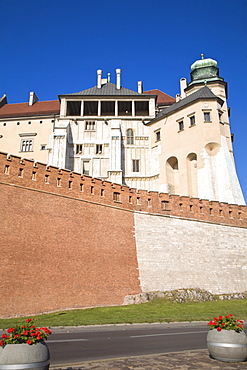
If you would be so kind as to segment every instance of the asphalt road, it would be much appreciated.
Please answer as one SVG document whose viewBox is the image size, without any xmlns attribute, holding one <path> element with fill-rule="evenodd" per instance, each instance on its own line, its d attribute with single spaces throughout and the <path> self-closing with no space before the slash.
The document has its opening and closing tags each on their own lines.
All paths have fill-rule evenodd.
<svg viewBox="0 0 247 370">
<path fill-rule="evenodd" d="M 47 342 L 51 356 L 51 365 L 66 364 L 87 361 L 122 357 L 137 356 L 149 354 L 154 354 L 206 348 L 206 337 L 208 330 L 206 323 L 175 323 L 170 324 L 152 324 L 130 325 L 105 326 L 97 327 L 86 327 L 57 329 L 53 329 L 53 334 Z"/>
</svg>

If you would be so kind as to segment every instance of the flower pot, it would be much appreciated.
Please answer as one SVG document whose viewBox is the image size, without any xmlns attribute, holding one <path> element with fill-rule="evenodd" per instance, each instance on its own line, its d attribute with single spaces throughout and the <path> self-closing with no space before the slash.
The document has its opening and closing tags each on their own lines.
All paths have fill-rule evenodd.
<svg viewBox="0 0 247 370">
<path fill-rule="evenodd" d="M 213 329 L 208 332 L 207 339 L 207 346 L 211 357 L 217 360 L 227 362 L 242 362 L 247 360 L 247 337 L 244 331 L 237 332 L 233 330 L 224 330 L 218 331 L 215 329 Z"/>
<path fill-rule="evenodd" d="M 8 344 L 4 347 L 0 347 L 0 370 L 36 370 L 48 370 L 50 365 L 50 357 L 49 350 L 45 342 L 41 342 L 32 345 L 24 344 Z"/>
</svg>

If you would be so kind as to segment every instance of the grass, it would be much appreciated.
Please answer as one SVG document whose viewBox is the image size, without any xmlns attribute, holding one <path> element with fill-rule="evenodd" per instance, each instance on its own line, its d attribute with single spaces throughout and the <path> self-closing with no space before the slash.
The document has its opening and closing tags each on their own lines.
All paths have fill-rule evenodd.
<svg viewBox="0 0 247 370">
<path fill-rule="evenodd" d="M 65 311 L 35 316 L 35 325 L 40 326 L 70 326 L 93 325 L 131 323 L 143 323 L 185 321 L 208 321 L 219 315 L 226 315 L 232 313 L 239 319 L 247 320 L 247 299 L 239 300 L 221 301 L 192 303 L 174 303 L 170 301 L 162 299 L 158 299 L 147 303 L 136 305 L 107 307 L 103 307 Z M 0 319 L 0 328 L 5 329 L 15 325 L 23 323 L 27 317 L 23 318 Z"/>
</svg>

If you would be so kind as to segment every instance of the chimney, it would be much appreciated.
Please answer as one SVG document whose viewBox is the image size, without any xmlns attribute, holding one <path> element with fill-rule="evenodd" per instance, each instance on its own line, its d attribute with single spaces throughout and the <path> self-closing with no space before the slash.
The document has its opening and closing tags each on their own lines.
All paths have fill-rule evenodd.
<svg viewBox="0 0 247 370">
<path fill-rule="evenodd" d="M 6 104 L 8 104 L 7 97 L 5 93 L 2 97 L 1 99 L 0 97 L 0 108 Z"/>
<path fill-rule="evenodd" d="M 97 70 L 97 88 L 101 89 L 99 88 L 101 88 L 102 80 L 101 82 L 102 78 L 102 70 L 98 69 L 100 70 Z"/>
<path fill-rule="evenodd" d="M 117 89 L 120 89 L 121 87 L 121 69 L 116 69 L 116 85 Z"/>
<path fill-rule="evenodd" d="M 29 97 L 29 106 L 31 106 L 36 102 L 38 101 L 38 97 L 36 96 L 35 92 L 30 92 Z"/>
<path fill-rule="evenodd" d="M 138 93 L 142 94 L 143 92 L 143 90 L 142 81 L 137 81 L 138 87 Z"/>
<path fill-rule="evenodd" d="M 181 97 L 182 99 L 186 97 L 186 95 L 185 91 L 184 91 L 187 86 L 187 83 L 186 78 L 181 78 L 180 81 L 180 89 Z"/>
</svg>

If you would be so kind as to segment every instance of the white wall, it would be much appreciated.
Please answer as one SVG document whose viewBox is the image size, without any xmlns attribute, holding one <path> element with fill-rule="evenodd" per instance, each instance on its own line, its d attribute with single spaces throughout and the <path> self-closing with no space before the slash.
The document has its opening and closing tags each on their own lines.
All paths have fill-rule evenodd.
<svg viewBox="0 0 247 370">
<path fill-rule="evenodd" d="M 141 213 L 135 213 L 135 234 L 141 287 L 143 292 L 172 290 L 182 288 L 193 288 L 197 287 L 208 290 L 214 294 L 240 292 L 247 291 L 247 229 L 187 220 L 171 217 L 152 215 Z"/>
</svg>

